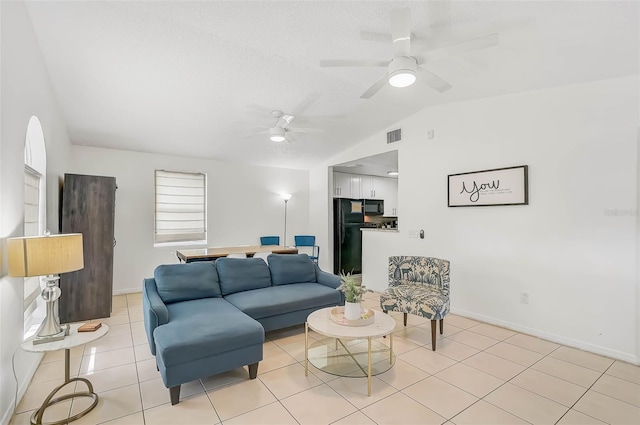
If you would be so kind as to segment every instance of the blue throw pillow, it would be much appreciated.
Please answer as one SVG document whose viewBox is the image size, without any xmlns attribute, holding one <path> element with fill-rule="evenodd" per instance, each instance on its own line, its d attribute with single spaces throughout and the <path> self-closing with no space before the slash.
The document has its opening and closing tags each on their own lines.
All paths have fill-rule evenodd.
<svg viewBox="0 0 640 425">
<path fill-rule="evenodd" d="M 161 265 L 156 268 L 154 272 L 154 276 L 159 295 L 165 303 L 172 303 L 187 300 L 214 297 L 220 297 L 221 293 L 217 271 L 213 262 L 192 262 L 194 263 Z"/>
<path fill-rule="evenodd" d="M 317 282 L 315 266 L 307 254 L 272 254 L 268 256 L 269 267 L 271 272 L 271 278 L 273 286 L 296 283 Z"/>
<path fill-rule="evenodd" d="M 226 295 L 238 292 L 269 287 L 271 286 L 271 278 L 268 265 L 260 258 L 228 258 L 224 257 L 216 260 L 216 267 L 218 272 L 222 294 Z"/>
</svg>

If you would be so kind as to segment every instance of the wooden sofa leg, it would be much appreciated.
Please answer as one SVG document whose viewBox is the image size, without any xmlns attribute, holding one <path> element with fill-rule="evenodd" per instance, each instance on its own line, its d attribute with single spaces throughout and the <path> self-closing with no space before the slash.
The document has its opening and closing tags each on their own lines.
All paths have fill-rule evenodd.
<svg viewBox="0 0 640 425">
<path fill-rule="evenodd" d="M 408 313 L 404 313 L 404 325 L 406 328 L 407 324 L 407 319 Z"/>
<path fill-rule="evenodd" d="M 432 351 L 436 351 L 436 320 L 431 320 L 431 326 L 432 346 Z"/>
<path fill-rule="evenodd" d="M 440 331 L 441 336 L 443 333 L 443 327 L 444 319 L 440 319 L 439 323 Z"/>
<path fill-rule="evenodd" d="M 248 365 L 249 371 L 249 375 L 250 379 L 254 379 L 257 377 L 258 363 L 257 361 L 256 363 Z"/>
<path fill-rule="evenodd" d="M 182 386 L 179 385 L 169 388 L 170 394 L 171 405 L 175 405 L 178 404 L 180 395 L 180 389 L 181 387 Z"/>
</svg>

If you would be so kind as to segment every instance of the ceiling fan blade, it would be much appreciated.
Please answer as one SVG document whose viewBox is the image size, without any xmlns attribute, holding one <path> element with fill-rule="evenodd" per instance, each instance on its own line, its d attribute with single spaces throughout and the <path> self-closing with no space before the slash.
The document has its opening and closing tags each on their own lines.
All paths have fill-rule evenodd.
<svg viewBox="0 0 640 425">
<path fill-rule="evenodd" d="M 495 46 L 499 44 L 499 36 L 496 32 L 488 35 L 458 43 L 429 51 L 414 55 L 419 65 L 428 61 L 434 61 L 443 59 L 469 51 Z"/>
<path fill-rule="evenodd" d="M 297 141 L 295 137 L 289 132 L 286 132 L 284 138 L 285 136 L 285 141 L 289 143 L 295 142 Z"/>
<path fill-rule="evenodd" d="M 418 67 L 418 79 L 429 86 L 435 90 L 439 92 L 443 92 L 453 87 L 450 84 L 440 78 L 431 72 L 422 67 Z"/>
<path fill-rule="evenodd" d="M 410 56 L 411 24 L 411 10 L 408 8 L 403 8 L 399 9 L 391 10 L 391 30 L 393 46 L 394 57 L 403 56 Z"/>
<path fill-rule="evenodd" d="M 368 99 L 370 98 L 376 93 L 387 83 L 388 79 L 387 73 L 385 73 L 366 91 L 360 97 L 364 99 Z"/>
<path fill-rule="evenodd" d="M 389 40 L 391 40 L 391 34 L 389 33 L 385 33 L 369 31 L 360 31 L 360 39 L 363 40 L 368 41 L 383 42 L 388 43 Z"/>
<path fill-rule="evenodd" d="M 244 138 L 248 138 L 256 135 L 263 134 L 267 134 L 269 133 L 269 129 L 270 128 L 266 127 L 266 130 L 261 130 L 257 131 L 257 130 L 253 132 L 242 136 Z"/>
<path fill-rule="evenodd" d="M 384 67 L 388 66 L 389 61 L 383 60 L 351 60 L 347 59 L 343 60 L 340 59 L 336 60 L 321 60 L 319 63 L 320 67 L 357 67 L 361 66 L 368 67 Z"/>
<path fill-rule="evenodd" d="M 302 103 L 295 108 L 294 109 L 291 114 L 291 115 L 295 116 L 299 116 L 301 115 L 316 102 L 318 101 L 320 97 L 320 93 L 312 93 L 304 99 Z"/>
<path fill-rule="evenodd" d="M 289 132 L 302 133 L 323 133 L 324 131 L 325 130 L 314 128 L 304 128 L 294 127 L 296 128 L 289 127 L 288 130 Z"/>
</svg>

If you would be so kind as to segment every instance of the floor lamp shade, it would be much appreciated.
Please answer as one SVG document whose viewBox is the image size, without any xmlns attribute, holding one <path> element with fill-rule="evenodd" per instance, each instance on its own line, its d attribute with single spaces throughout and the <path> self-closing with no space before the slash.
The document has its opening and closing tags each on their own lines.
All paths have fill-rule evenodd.
<svg viewBox="0 0 640 425">
<path fill-rule="evenodd" d="M 7 243 L 9 262 L 9 275 L 16 277 L 40 276 L 64 273 L 80 270 L 84 267 L 82 234 L 78 233 L 55 235 L 13 238 L 9 238 Z"/>
</svg>

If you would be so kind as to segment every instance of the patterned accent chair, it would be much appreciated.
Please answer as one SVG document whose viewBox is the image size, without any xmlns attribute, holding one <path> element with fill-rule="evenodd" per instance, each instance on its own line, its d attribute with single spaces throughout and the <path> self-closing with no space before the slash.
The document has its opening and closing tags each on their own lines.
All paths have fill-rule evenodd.
<svg viewBox="0 0 640 425">
<path fill-rule="evenodd" d="M 450 303 L 449 296 L 450 270 L 450 261 L 431 257 L 411 256 L 391 256 L 389 260 L 388 278 L 389 286 L 385 291 L 381 293 L 380 300 L 381 309 L 386 313 L 391 311 L 404 313 L 404 326 L 407 326 L 407 314 L 412 314 L 431 319 L 432 350 L 436 351 L 436 320 L 440 321 L 440 334 L 443 333 L 443 319 L 449 312 Z"/>
</svg>

